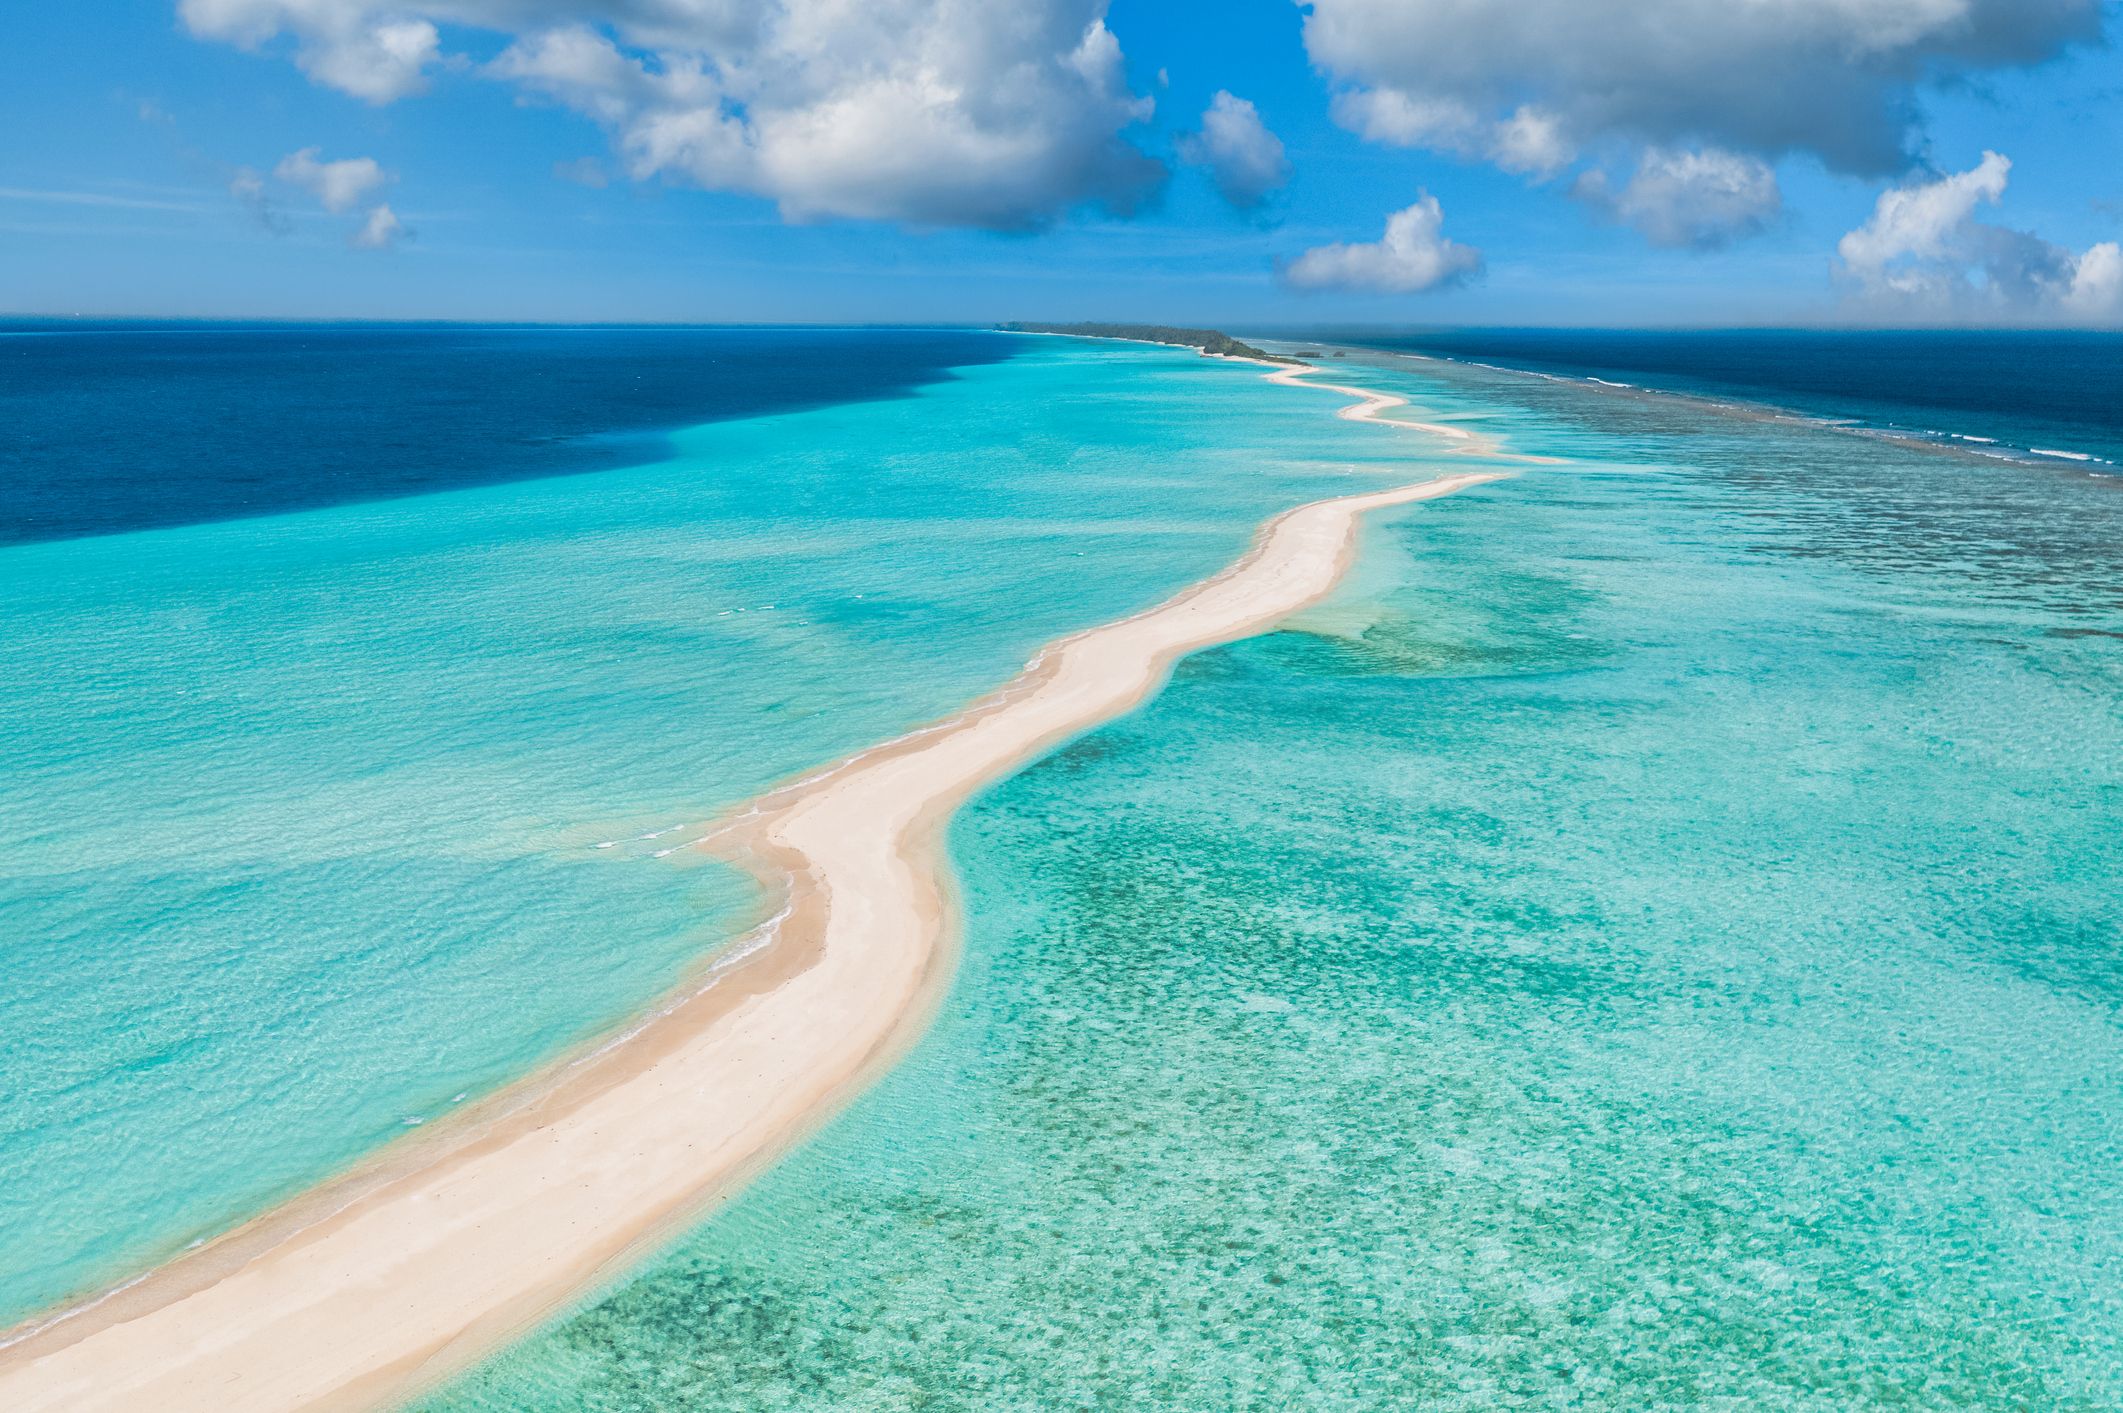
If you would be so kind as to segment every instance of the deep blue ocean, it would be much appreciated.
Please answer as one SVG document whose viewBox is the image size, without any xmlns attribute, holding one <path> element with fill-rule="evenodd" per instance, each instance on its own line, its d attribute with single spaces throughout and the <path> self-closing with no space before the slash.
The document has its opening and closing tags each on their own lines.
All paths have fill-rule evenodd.
<svg viewBox="0 0 2123 1413">
<path fill-rule="evenodd" d="M 1332 336 L 1337 342 L 1689 394 L 1717 401 L 1738 400 L 1868 429 L 1953 444 L 1960 448 L 2114 473 L 2123 463 L 2123 334 L 2090 332 L 1940 331 L 1454 329 L 1390 334 L 1343 331 Z"/>
<path fill-rule="evenodd" d="M 716 421 L 902 395 L 957 368 L 1005 358 L 1010 342 L 970 331 L 312 324 L 0 322 L 0 544 L 246 517 L 639 464 L 664 457 L 670 431 Z"/>
</svg>

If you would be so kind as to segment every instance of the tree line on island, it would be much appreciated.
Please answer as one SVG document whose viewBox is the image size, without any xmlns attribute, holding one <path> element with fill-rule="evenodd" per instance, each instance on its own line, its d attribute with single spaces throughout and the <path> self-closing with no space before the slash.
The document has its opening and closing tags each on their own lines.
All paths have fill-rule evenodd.
<svg viewBox="0 0 2123 1413">
<path fill-rule="evenodd" d="M 1304 359 L 1270 353 L 1235 339 L 1220 331 L 1145 324 L 1088 322 L 1063 323 L 1010 322 L 998 326 L 1004 331 L 1112 339 L 1191 347 L 1211 356 L 1246 358 L 1275 363 L 1302 364 Z"/>
</svg>

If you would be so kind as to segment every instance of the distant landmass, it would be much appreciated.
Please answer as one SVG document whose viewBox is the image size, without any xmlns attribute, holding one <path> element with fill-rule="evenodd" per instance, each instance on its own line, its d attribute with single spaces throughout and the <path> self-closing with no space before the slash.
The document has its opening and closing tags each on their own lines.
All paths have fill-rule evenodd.
<svg viewBox="0 0 2123 1413">
<path fill-rule="evenodd" d="M 1297 364 L 1304 360 L 1269 353 L 1233 338 L 1219 331 L 1143 324 L 1082 322 L 1066 323 L 1009 322 L 998 326 L 1006 331 L 1055 334 L 1149 342 L 1194 348 L 1213 356 L 1249 358 L 1271 362 Z"/>
</svg>

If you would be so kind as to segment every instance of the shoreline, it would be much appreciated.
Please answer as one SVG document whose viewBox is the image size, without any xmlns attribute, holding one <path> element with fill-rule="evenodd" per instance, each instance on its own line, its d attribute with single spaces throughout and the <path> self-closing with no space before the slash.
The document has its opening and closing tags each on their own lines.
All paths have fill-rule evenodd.
<svg viewBox="0 0 2123 1413">
<path fill-rule="evenodd" d="M 372 1404 L 405 1397 L 460 1370 L 642 1256 L 814 1130 L 925 1031 L 951 974 L 956 936 L 943 828 L 963 799 L 1059 742 L 1123 713 L 1153 694 L 1182 655 L 1264 630 L 1331 591 L 1350 563 L 1366 512 L 1452 493 L 1511 473 L 1485 470 L 1314 501 L 1270 518 L 1234 564 L 1142 613 L 1055 640 L 1007 684 L 948 717 L 767 793 L 696 842 L 761 877 L 780 904 L 773 917 L 709 964 L 705 980 L 581 1054 L 564 1056 L 450 1126 L 306 1193 L 227 1235 L 70 1308 L 18 1327 L 0 1350 L 0 1401 L 11 1409 L 236 1408 Z M 1467 430 L 1378 417 L 1406 399 L 1302 378 L 1318 369 L 1278 365 L 1267 381 L 1358 397 L 1337 415 L 1432 432 L 1459 452 L 1517 460 Z"/>
<path fill-rule="evenodd" d="M 1008 333 L 1023 337 L 1046 337 L 1132 344 L 1158 348 L 1191 348 L 1199 357 L 1266 367 L 1272 370 L 1263 380 L 1280 386 L 1307 388 L 1336 392 L 1357 400 L 1335 414 L 1343 420 L 1362 421 L 1428 433 L 1460 444 L 1447 449 L 1494 460 L 1541 465 L 1564 465 L 1564 458 L 1507 452 L 1494 437 L 1450 424 L 1381 417 L 1381 411 L 1412 405 L 1408 398 L 1343 384 L 1305 381 L 1330 369 L 1293 358 L 1253 356 L 1213 352 L 1190 344 L 1176 344 L 1156 339 L 1112 333 L 1095 334 L 1055 329 L 1004 329 Z M 1439 362 L 1422 354 L 1397 355 L 1414 361 Z"/>
</svg>

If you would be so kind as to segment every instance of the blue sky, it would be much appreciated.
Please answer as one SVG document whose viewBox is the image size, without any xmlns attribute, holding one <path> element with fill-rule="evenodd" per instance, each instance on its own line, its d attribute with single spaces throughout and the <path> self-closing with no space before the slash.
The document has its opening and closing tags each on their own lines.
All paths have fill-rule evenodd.
<svg viewBox="0 0 2123 1413">
<path fill-rule="evenodd" d="M 105 0 L 18 15 L 0 77 L 0 310 L 35 314 L 860 321 L 1134 317 L 1234 325 L 1352 321 L 1399 324 L 2123 323 L 2123 64 L 2102 39 L 2118 15 L 2095 0 L 1514 0 L 1227 0 L 1013 0 Z"/>
</svg>

